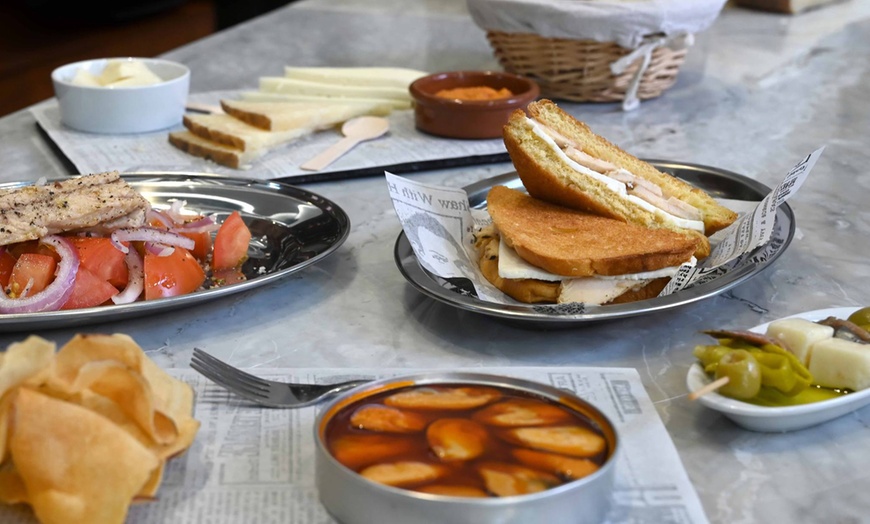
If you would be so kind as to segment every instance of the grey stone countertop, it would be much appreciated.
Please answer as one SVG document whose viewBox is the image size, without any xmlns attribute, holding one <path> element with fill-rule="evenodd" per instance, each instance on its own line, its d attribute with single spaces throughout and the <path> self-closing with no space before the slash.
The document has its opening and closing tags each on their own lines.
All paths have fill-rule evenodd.
<svg viewBox="0 0 870 524">
<path fill-rule="evenodd" d="M 674 88 L 627 114 L 616 104 L 561 104 L 598 132 L 638 156 L 710 165 L 740 173 L 773 186 L 802 158 L 823 144 L 828 147 L 800 192 L 791 201 L 799 233 L 783 256 L 758 276 L 712 299 L 659 313 L 562 330 L 533 330 L 456 309 L 421 295 L 404 280 L 393 261 L 393 245 L 400 230 L 382 177 L 304 185 L 341 205 L 354 225 L 346 244 L 324 261 L 274 284 L 185 310 L 83 328 L 41 331 L 40 335 L 63 344 L 75 331 L 124 332 L 134 337 L 163 367 L 187 367 L 194 345 L 244 367 L 358 367 L 475 368 L 491 366 L 611 366 L 636 368 L 670 434 L 711 521 L 724 523 L 847 522 L 870 521 L 870 407 L 819 426 L 790 433 L 757 433 L 741 429 L 725 417 L 687 399 L 686 380 L 694 346 L 707 340 L 698 330 L 710 328 L 745 328 L 805 310 L 870 304 L 870 173 L 870 1 L 852 0 L 793 17 L 727 7 L 710 29 L 698 35 Z M 192 68 L 192 92 L 243 88 L 287 65 L 361 65 L 400 66 L 432 71 L 498 67 L 482 31 L 474 25 L 461 0 L 317 0 L 296 3 L 164 55 Z M 25 110 L 0 118 L 0 181 L 30 180 L 68 174 L 37 129 L 32 114 Z M 510 164 L 416 173 L 413 179 L 458 187 L 511 170 Z M 24 337 L 23 333 L 0 334 L 0 348 Z"/>
</svg>

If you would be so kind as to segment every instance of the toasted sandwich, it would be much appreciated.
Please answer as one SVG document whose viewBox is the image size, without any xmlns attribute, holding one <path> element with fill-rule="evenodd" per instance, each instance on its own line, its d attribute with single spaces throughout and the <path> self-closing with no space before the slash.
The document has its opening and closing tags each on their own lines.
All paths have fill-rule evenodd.
<svg viewBox="0 0 870 524">
<path fill-rule="evenodd" d="M 539 199 L 653 229 L 664 229 L 697 239 L 696 257 L 701 258 L 709 255 L 710 247 L 707 237 L 735 221 L 737 214 L 720 205 L 707 193 L 676 178 L 659 171 L 651 165 L 622 150 L 591 131 L 588 126 L 563 111 L 549 100 L 541 100 L 528 105 L 528 116 L 520 110 L 514 112 L 504 130 L 504 141 L 512 161 L 529 194 Z"/>
<path fill-rule="evenodd" d="M 663 228 L 651 229 L 614 219 L 595 215 L 542 201 L 519 191 L 502 186 L 494 186 L 487 195 L 487 207 L 494 224 L 477 234 L 479 264 L 483 274 L 492 284 L 516 300 L 528 303 L 548 303 L 581 302 L 588 304 L 611 304 L 651 298 L 657 295 L 682 264 L 693 263 L 699 239 Z"/>
</svg>

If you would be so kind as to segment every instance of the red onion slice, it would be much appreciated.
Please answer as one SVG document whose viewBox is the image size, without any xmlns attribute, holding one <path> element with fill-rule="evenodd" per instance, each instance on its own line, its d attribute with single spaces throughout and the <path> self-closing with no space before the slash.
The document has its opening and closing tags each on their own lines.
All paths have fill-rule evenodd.
<svg viewBox="0 0 870 524">
<path fill-rule="evenodd" d="M 39 242 L 52 246 L 61 257 L 55 275 L 55 279 L 44 290 L 29 297 L 16 299 L 9 298 L 1 287 L 0 289 L 0 313 L 9 314 L 30 313 L 48 311 L 57 311 L 66 303 L 72 292 L 80 261 L 76 248 L 67 240 L 54 234 L 43 238 Z"/>
<path fill-rule="evenodd" d="M 30 277 L 25 287 L 19 295 L 18 298 L 26 298 L 27 296 L 30 292 L 34 284 L 34 280 L 33 277 Z"/>
<path fill-rule="evenodd" d="M 116 304 L 124 304 L 131 303 L 137 300 L 141 294 L 144 288 L 144 264 L 142 258 L 135 249 L 131 249 L 126 253 L 125 260 L 129 272 L 128 284 L 122 292 L 113 296 L 112 301 Z"/>
<path fill-rule="evenodd" d="M 175 248 L 174 247 L 163 244 L 149 242 L 145 242 L 144 246 L 147 253 L 157 256 L 162 257 L 168 256 L 174 253 Z"/>
<path fill-rule="evenodd" d="M 193 240 L 175 232 L 146 227 L 141 228 L 123 229 L 114 230 L 111 235 L 111 239 L 115 247 L 125 254 L 129 252 L 129 248 L 121 243 L 127 241 L 140 241 L 151 242 L 175 246 L 179 246 L 189 250 L 194 248 L 195 244 Z"/>
<path fill-rule="evenodd" d="M 173 229 L 176 225 L 175 221 L 165 213 L 161 211 L 151 208 L 146 215 L 146 219 L 149 223 L 153 220 L 158 222 L 168 229 Z"/>
<path fill-rule="evenodd" d="M 185 205 L 186 205 L 186 201 L 182 200 L 174 200 L 171 205 L 170 208 L 165 211 L 165 214 L 172 218 L 175 222 L 179 224 L 184 223 L 185 217 L 182 212 Z M 190 218 L 189 216 L 186 218 Z"/>
<path fill-rule="evenodd" d="M 212 217 L 204 217 L 197 220 L 183 224 L 176 229 L 176 231 L 190 233 L 196 233 L 216 231 L 220 226 Z"/>
</svg>

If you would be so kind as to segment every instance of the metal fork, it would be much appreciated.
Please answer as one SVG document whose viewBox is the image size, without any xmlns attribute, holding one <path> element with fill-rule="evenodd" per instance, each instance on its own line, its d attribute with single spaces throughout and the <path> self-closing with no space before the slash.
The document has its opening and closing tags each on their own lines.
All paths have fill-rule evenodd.
<svg viewBox="0 0 870 524">
<path fill-rule="evenodd" d="M 256 403 L 275 408 L 296 408 L 311 405 L 327 397 L 371 381 L 369 380 L 355 380 L 330 384 L 308 384 L 288 383 L 266 380 L 245 372 L 218 359 L 198 348 L 194 348 L 193 355 L 190 364 L 192 368 L 217 384 L 242 397 Z"/>
</svg>

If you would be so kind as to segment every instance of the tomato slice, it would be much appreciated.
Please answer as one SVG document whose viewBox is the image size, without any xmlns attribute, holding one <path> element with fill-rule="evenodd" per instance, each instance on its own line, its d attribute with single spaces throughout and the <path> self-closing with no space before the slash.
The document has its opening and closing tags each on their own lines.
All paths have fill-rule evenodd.
<svg viewBox="0 0 870 524">
<path fill-rule="evenodd" d="M 194 248 L 190 251 L 193 256 L 199 260 L 205 261 L 210 251 L 212 242 L 210 232 L 189 233 L 191 232 L 181 232 L 182 235 L 193 240 L 195 244 Z"/>
<path fill-rule="evenodd" d="M 80 258 L 80 264 L 100 279 L 108 282 L 118 289 L 122 289 L 126 286 L 128 279 L 128 270 L 125 260 L 125 254 L 116 248 L 110 238 L 94 237 L 70 237 L 66 238 L 76 247 Z"/>
<path fill-rule="evenodd" d="M 43 290 L 53 281 L 57 265 L 57 263 L 52 256 L 34 253 L 24 253 L 20 255 L 13 268 L 9 280 L 8 286 L 14 296 L 18 297 L 26 287 L 30 279 L 33 278 L 33 284 L 27 296 L 31 296 Z"/>
<path fill-rule="evenodd" d="M 51 256 L 56 262 L 60 260 L 60 256 L 50 247 L 41 243 L 37 240 L 33 240 L 29 241 L 21 242 L 9 246 L 7 251 L 17 259 L 23 254 L 27 253 Z"/>
<path fill-rule="evenodd" d="M 85 265 L 80 264 L 70 297 L 67 301 L 61 308 L 63 310 L 84 308 L 97 306 L 105 303 L 118 293 L 118 289 L 113 285 L 92 272 Z"/>
<path fill-rule="evenodd" d="M 0 285 L 5 289 L 8 285 L 13 268 L 16 262 L 16 258 L 6 251 L 4 251 L 0 257 Z"/>
<path fill-rule="evenodd" d="M 229 269 L 226 269 L 214 271 L 213 277 L 213 281 L 217 287 L 234 284 L 245 281 L 247 279 L 243 272 L 238 268 L 233 268 Z"/>
<path fill-rule="evenodd" d="M 234 268 L 240 266 L 247 258 L 247 252 L 251 237 L 251 232 L 245 224 L 238 211 L 234 211 L 223 223 L 217 233 L 214 243 L 212 266 L 215 271 Z"/>
<path fill-rule="evenodd" d="M 163 257 L 148 253 L 144 256 L 145 290 L 145 300 L 169 297 L 190 293 L 200 288 L 206 277 L 205 272 L 190 252 L 177 246 L 171 254 Z"/>
</svg>

